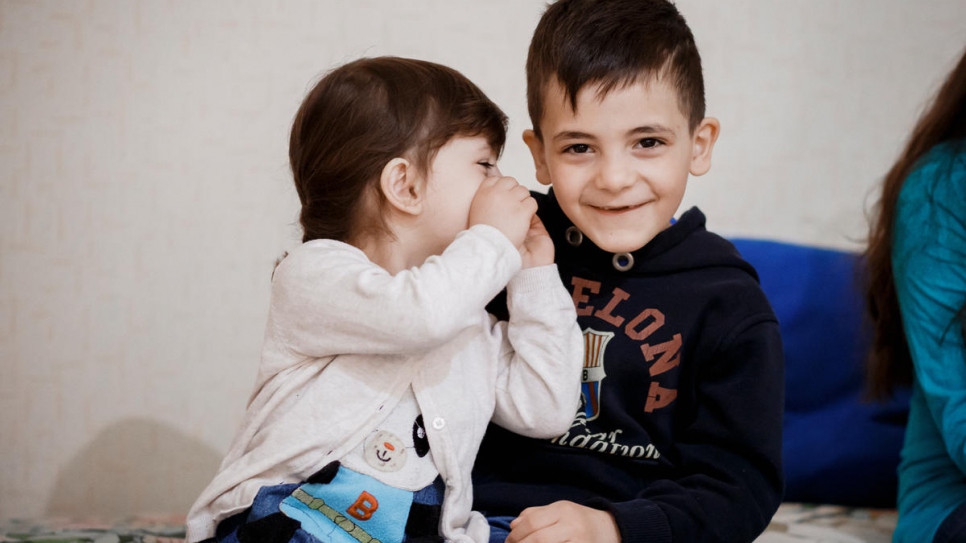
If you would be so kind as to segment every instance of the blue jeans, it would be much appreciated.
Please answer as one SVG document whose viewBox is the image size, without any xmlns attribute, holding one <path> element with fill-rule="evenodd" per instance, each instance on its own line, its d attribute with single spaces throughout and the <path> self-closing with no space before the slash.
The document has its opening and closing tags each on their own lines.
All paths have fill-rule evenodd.
<svg viewBox="0 0 966 543">
<path fill-rule="evenodd" d="M 280 512 L 281 504 L 294 493 L 303 484 L 286 484 L 274 486 L 267 486 L 260 489 L 250 508 L 223 521 L 219 525 L 214 540 L 218 543 L 239 543 L 239 539 L 246 539 L 238 533 L 248 524 L 269 521 L 268 532 L 262 532 L 273 541 L 285 541 L 289 543 L 327 543 L 329 538 L 320 539 L 312 534 L 314 530 L 306 525 L 304 530 L 298 521 L 286 518 Z M 437 512 L 442 501 L 444 488 L 442 480 L 439 476 L 433 484 L 411 494 L 411 502 L 414 508 L 421 507 L 435 507 Z M 411 537 L 409 530 L 410 526 L 408 522 L 402 538 L 403 542 L 410 540 L 425 541 L 439 539 L 438 537 Z M 435 533 L 438 520 L 438 513 L 432 529 Z M 263 537 L 255 536 L 255 540 L 262 541 Z M 337 539 L 347 539 L 344 535 Z M 250 534 L 247 539 L 253 540 Z"/>
<path fill-rule="evenodd" d="M 954 543 L 966 541 L 966 504 L 962 504 L 950 514 L 947 517 L 941 524 L 933 540 L 933 543 Z"/>
<path fill-rule="evenodd" d="M 511 516 L 495 516 L 486 518 L 490 526 L 490 530 L 489 543 L 504 543 L 510 531 L 510 523 L 516 518 Z"/>
</svg>

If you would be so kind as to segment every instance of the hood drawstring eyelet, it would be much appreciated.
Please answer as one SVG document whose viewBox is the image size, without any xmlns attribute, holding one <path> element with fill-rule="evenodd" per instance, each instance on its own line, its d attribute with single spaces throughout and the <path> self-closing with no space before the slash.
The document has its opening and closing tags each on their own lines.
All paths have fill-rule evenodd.
<svg viewBox="0 0 966 543">
<path fill-rule="evenodd" d="M 613 267 L 617 270 L 623 272 L 630 270 L 634 265 L 634 256 L 630 253 L 624 252 L 622 253 L 617 253 L 613 255 L 612 262 Z"/>
<path fill-rule="evenodd" d="M 613 254 L 612 263 L 613 267 L 618 271 L 624 272 L 633 268 L 634 264 L 634 258 L 632 254 L 627 252 Z M 565 231 L 565 238 L 568 244 L 574 247 L 578 247 L 582 244 L 584 237 L 581 231 L 575 226 L 570 226 Z"/>
<path fill-rule="evenodd" d="M 583 240 L 583 235 L 581 231 L 575 226 L 570 226 L 565 232 L 565 239 L 571 246 L 576 247 L 580 246 Z"/>
</svg>

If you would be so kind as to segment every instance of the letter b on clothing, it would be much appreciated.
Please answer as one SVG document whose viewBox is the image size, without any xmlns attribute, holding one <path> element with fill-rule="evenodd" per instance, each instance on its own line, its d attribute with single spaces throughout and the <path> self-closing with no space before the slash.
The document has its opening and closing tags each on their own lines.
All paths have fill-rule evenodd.
<svg viewBox="0 0 966 543">
<path fill-rule="evenodd" d="M 358 520 L 363 521 L 368 521 L 378 508 L 378 501 L 374 496 L 364 490 L 352 505 L 348 508 L 347 513 Z"/>
</svg>

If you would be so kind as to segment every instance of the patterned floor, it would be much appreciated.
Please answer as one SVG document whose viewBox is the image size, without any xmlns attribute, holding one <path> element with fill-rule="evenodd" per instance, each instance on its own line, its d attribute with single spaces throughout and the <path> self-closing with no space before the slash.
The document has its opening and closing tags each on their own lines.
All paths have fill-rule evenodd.
<svg viewBox="0 0 966 543">
<path fill-rule="evenodd" d="M 896 523 L 895 511 L 852 508 L 833 506 L 817 506 L 787 503 L 782 505 L 767 529 L 754 543 L 890 543 L 892 531 Z M 40 522 L 13 520 L 0 524 L 0 542 L 71 543 L 184 543 L 183 517 L 176 516 L 160 517 L 143 516 L 116 521 L 91 520 L 80 522 L 67 519 L 50 519 Z"/>
<path fill-rule="evenodd" d="M 184 543 L 184 516 L 169 516 L 167 517 L 136 517 L 115 521 L 93 520 L 78 521 L 67 519 L 47 519 L 41 522 L 35 521 L 12 520 L 0 525 L 0 542 L 86 543 Z"/>
<path fill-rule="evenodd" d="M 807 505 L 788 503 L 781 506 L 764 533 L 754 543 L 890 543 L 897 519 L 896 512 L 892 510 L 865 509 L 823 505 Z"/>
</svg>

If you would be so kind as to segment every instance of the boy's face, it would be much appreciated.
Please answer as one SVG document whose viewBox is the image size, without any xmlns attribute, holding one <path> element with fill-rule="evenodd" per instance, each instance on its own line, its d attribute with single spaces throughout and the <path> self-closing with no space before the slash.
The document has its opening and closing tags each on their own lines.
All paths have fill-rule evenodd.
<svg viewBox="0 0 966 543">
<path fill-rule="evenodd" d="M 691 134 L 687 119 L 680 109 L 676 90 L 663 80 L 650 79 L 627 86 L 614 88 L 601 98 L 596 85 L 587 85 L 578 92 L 576 110 L 572 110 L 561 86 L 555 81 L 548 84 L 540 126 L 542 139 L 529 129 L 523 135 L 534 159 L 538 182 L 552 185 L 562 210 L 580 231 L 602 249 L 614 253 L 634 251 L 642 247 L 669 225 L 683 198 L 689 174 L 701 175 L 709 169 L 712 149 L 719 127 L 717 120 L 707 117 Z"/>
</svg>

